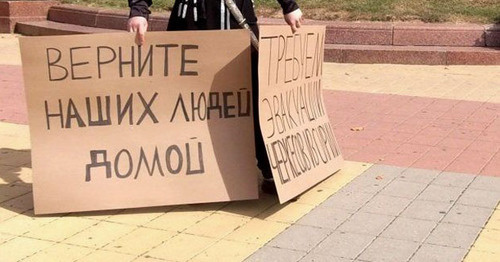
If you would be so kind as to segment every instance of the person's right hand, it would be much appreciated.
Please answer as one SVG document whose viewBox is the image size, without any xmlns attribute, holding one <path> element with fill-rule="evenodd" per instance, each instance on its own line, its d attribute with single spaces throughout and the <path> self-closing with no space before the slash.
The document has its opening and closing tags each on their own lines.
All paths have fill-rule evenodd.
<svg viewBox="0 0 500 262">
<path fill-rule="evenodd" d="M 136 44 L 139 45 L 143 45 L 145 42 L 145 34 L 147 30 L 148 26 L 148 22 L 146 18 L 140 16 L 136 16 L 128 19 L 127 28 L 129 32 L 136 32 Z"/>
<path fill-rule="evenodd" d="M 300 9 L 296 9 L 296 10 L 287 14 L 285 14 L 284 18 L 287 24 L 290 26 L 293 33 L 297 32 L 297 30 L 301 27 L 301 23 L 305 22 L 301 15 L 303 15 Z"/>
</svg>

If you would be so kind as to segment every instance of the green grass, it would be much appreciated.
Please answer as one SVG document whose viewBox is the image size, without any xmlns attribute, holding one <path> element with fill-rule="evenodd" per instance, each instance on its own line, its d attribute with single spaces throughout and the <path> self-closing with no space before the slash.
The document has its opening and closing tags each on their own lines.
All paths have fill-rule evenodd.
<svg viewBox="0 0 500 262">
<path fill-rule="evenodd" d="M 370 21 L 413 21 L 436 22 L 461 22 L 484 23 L 500 23 L 500 0 L 297 0 L 302 10 L 307 18 L 323 20 L 332 20 L 353 21 L 357 20 Z M 61 0 L 65 3 L 79 4 L 83 5 L 119 8 L 127 8 L 127 1 L 123 0 Z M 276 0 L 255 0 L 258 14 L 263 16 L 278 17 L 282 15 L 278 4 Z M 170 10 L 173 4 L 174 0 L 153 0 L 154 4 L 152 10 L 157 11 Z"/>
</svg>

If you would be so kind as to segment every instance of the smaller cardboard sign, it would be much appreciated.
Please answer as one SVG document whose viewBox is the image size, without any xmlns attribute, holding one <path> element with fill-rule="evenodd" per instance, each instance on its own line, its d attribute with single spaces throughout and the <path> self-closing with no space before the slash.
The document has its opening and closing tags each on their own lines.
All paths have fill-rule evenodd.
<svg viewBox="0 0 500 262">
<path fill-rule="evenodd" d="M 297 33 L 292 33 L 289 26 L 262 26 L 260 30 L 259 59 L 259 114 L 261 129 L 281 204 L 295 197 L 339 170 L 343 162 L 339 147 L 334 135 L 323 100 L 322 87 L 322 78 L 324 51 L 325 26 L 303 26 Z"/>
</svg>

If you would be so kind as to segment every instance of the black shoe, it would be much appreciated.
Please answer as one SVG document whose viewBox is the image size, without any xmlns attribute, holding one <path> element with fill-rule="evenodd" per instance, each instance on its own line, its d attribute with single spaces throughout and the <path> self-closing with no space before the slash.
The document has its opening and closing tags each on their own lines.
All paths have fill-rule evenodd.
<svg viewBox="0 0 500 262">
<path fill-rule="evenodd" d="M 266 178 L 268 179 L 263 179 L 263 181 L 261 187 L 262 191 L 267 194 L 273 195 L 277 195 L 277 191 L 275 183 L 273 178 Z"/>
</svg>

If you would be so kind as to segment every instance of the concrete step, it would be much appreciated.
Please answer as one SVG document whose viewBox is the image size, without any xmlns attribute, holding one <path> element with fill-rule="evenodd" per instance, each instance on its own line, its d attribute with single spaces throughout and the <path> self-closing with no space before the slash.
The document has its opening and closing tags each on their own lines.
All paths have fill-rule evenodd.
<svg viewBox="0 0 500 262">
<path fill-rule="evenodd" d="M 461 47 L 439 46 L 399 46 L 377 45 L 345 45 L 327 44 L 325 47 L 325 61 L 329 62 L 346 63 L 361 63 L 370 64 L 374 63 L 385 64 L 410 64 L 433 65 L 500 65 L 500 48 L 496 47 Z"/>
<path fill-rule="evenodd" d="M 99 28 L 83 26 L 71 24 L 62 23 L 50 21 L 44 20 L 46 21 L 22 22 L 16 23 L 16 32 L 23 35 L 35 36 L 54 35 L 82 34 L 101 33 L 120 32 L 120 30 Z"/>
<path fill-rule="evenodd" d="M 305 24 L 316 25 L 325 25 L 327 29 L 326 43 L 331 44 L 414 46 L 435 46 L 488 47 L 500 46 L 500 25 L 464 24 L 439 23 L 435 24 L 422 23 L 382 22 L 351 22 L 306 20 Z M 72 5 L 58 5 L 50 8 L 48 15 L 48 20 L 64 23 L 103 28 L 118 29 L 125 29 L 128 17 L 128 10 L 109 10 Z M 163 12 L 150 16 L 149 24 L 152 31 L 158 31 L 165 30 L 168 22 L 169 12 Z M 284 24 L 283 19 L 259 18 L 259 24 Z"/>
<path fill-rule="evenodd" d="M 58 4 L 58 1 L 46 0 L 32 0 L 28 1 L 10 0 L 0 0 L 0 33 L 10 33 L 14 32 L 15 24 L 19 22 L 30 21 L 39 21 L 46 20 L 49 9 L 53 6 Z"/>
<path fill-rule="evenodd" d="M 326 44 L 325 49 L 325 62 L 350 63 L 368 63 L 413 64 L 438 65 L 500 65 L 500 48 L 486 47 L 464 47 L 442 46 L 403 46 L 381 45 L 355 45 L 333 44 Z M 123 30 L 109 29 L 62 23 L 50 21 L 37 21 L 33 22 L 23 22 L 17 23 L 16 30 L 20 34 L 33 36 L 48 35 L 85 34 L 96 33 L 123 32 Z"/>
<path fill-rule="evenodd" d="M 64 4 L 62 5 L 58 5 L 51 7 L 48 13 L 47 20 L 63 23 L 92 27 L 112 29 L 123 30 L 127 30 L 127 21 L 130 13 L 126 10 L 117 10 L 103 9 L 74 5 Z M 168 12 L 163 12 L 160 14 L 152 14 L 149 18 L 149 31 L 162 31 L 166 30 L 170 13 Z"/>
<path fill-rule="evenodd" d="M 352 22 L 307 20 L 304 24 L 317 25 L 325 25 L 327 29 L 326 44 L 364 45 L 413 46 L 446 46 L 469 47 L 500 47 L 500 25 L 465 24 L 439 23 L 435 24 L 407 22 Z M 48 5 L 44 5 L 44 15 L 48 9 L 47 20 L 63 23 L 92 27 L 122 30 L 126 30 L 128 15 L 128 10 L 112 10 L 65 4 L 55 5 L 53 1 L 44 1 L 52 5 L 49 10 Z M 43 9 L 35 5 L 35 1 L 0 1 L 0 31 L 9 31 L 8 27 L 16 22 L 39 20 L 43 19 L 37 12 L 37 16 L 30 16 L 34 11 L 29 12 L 20 17 L 15 17 L 9 13 L 9 7 L 25 10 L 37 9 Z M 149 27 L 150 31 L 162 31 L 166 29 L 168 22 L 169 12 L 162 12 L 150 15 Z M 259 18 L 260 24 L 284 24 L 283 19 Z M 10 14 L 3 18 L 2 13 Z M 15 13 L 19 11 L 11 11 Z"/>
<path fill-rule="evenodd" d="M 442 46 L 406 46 L 378 45 L 326 44 L 325 49 L 325 62 L 352 63 L 380 63 L 405 64 L 446 65 L 500 65 L 500 48 L 496 47 L 464 47 Z M 95 33 L 100 33 L 119 32 L 124 30 L 100 28 L 48 21 L 36 21 L 32 22 L 23 22 L 17 23 L 16 30 L 19 34 L 36 36 L 45 35 L 86 34 Z"/>
<path fill-rule="evenodd" d="M 430 23 L 416 22 L 358 22 L 326 21 L 306 20 L 304 24 L 317 25 L 325 25 L 327 30 L 326 43 L 331 44 L 370 45 L 418 46 L 449 46 L 472 47 L 500 47 L 500 24 L 491 25 L 473 24 Z M 284 24 L 283 19 L 263 18 L 258 20 L 260 24 Z"/>
<path fill-rule="evenodd" d="M 500 26 L 464 24 L 460 25 L 448 24 L 394 23 L 374 22 L 376 23 L 355 22 L 316 21 L 309 20 L 305 24 L 313 24 L 326 25 L 327 29 L 325 56 L 325 61 L 329 62 L 350 63 L 382 63 L 405 64 L 450 65 L 500 65 L 500 48 L 495 46 L 500 46 Z M 106 10 L 73 5 L 56 5 L 49 9 L 47 21 L 17 23 L 16 32 L 26 35 L 54 35 L 116 32 L 125 29 L 129 13 L 125 10 Z M 162 13 L 150 16 L 149 31 L 162 31 L 167 28 L 169 13 Z M 283 19 L 271 19 L 265 18 L 260 20 L 260 24 L 283 24 Z"/>
</svg>

